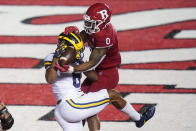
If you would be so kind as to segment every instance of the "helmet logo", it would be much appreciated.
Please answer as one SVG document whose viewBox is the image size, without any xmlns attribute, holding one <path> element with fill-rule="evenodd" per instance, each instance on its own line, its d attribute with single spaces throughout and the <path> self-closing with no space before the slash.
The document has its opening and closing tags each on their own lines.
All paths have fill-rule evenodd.
<svg viewBox="0 0 196 131">
<path fill-rule="evenodd" d="M 102 10 L 97 13 L 100 13 L 103 20 L 104 20 L 109 16 L 107 12 L 107 10 Z"/>
</svg>

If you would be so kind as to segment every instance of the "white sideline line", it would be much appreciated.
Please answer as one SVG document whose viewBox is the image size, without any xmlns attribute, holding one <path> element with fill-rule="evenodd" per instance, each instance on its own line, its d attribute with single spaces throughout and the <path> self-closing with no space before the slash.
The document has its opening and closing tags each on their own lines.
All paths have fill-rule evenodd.
<svg viewBox="0 0 196 131">
<path fill-rule="evenodd" d="M 46 83 L 45 78 L 45 69 L 43 68 L 41 69 L 0 69 L 0 83 Z"/>
<path fill-rule="evenodd" d="M 196 75 L 196 71 L 182 71 L 168 70 L 170 71 L 164 70 L 135 70 L 125 69 L 127 70 L 120 69 L 119 72 L 120 77 L 119 84 L 132 84 L 151 85 L 177 85 L 176 88 L 196 88 L 196 80 L 195 82 Z M 0 83 L 38 83 L 36 84 L 42 83 L 46 83 L 45 78 L 45 69 L 43 68 L 41 69 L 0 69 Z"/>
<path fill-rule="evenodd" d="M 176 88 L 196 88 L 196 80 L 195 82 L 196 75 L 196 71 L 192 71 L 188 70 L 189 71 L 179 70 L 181 71 L 173 70 L 132 70 L 128 69 L 124 70 L 120 69 L 119 71 L 120 77 L 119 84 L 132 84 L 151 85 L 176 85 Z"/>
<path fill-rule="evenodd" d="M 177 49 L 168 49 L 154 50 L 134 51 L 121 52 L 122 60 L 122 64 L 128 64 L 141 63 L 160 62 L 164 62 L 181 61 L 196 60 L 196 48 L 181 48 Z M 0 44 L 0 57 L 26 57 L 33 58 L 44 59 L 46 55 L 50 53 L 55 51 L 56 47 L 56 44 L 43 44 L 39 43 L 41 44 Z M 88 57 L 90 53 L 88 48 L 86 48 L 86 53 Z"/>
<path fill-rule="evenodd" d="M 41 44 L 0 44 L 0 57 L 26 57 L 33 58 L 44 59 L 44 57 L 50 53 L 55 51 L 56 47 L 56 44 L 45 44 L 39 43 Z"/>
<path fill-rule="evenodd" d="M 122 64 L 126 64 L 143 63 L 160 62 L 166 62 L 179 61 L 196 60 L 196 48 L 180 48 L 178 49 L 169 49 L 151 50 L 137 51 L 133 51 L 121 52 L 122 60 Z"/>
<path fill-rule="evenodd" d="M 3 12 L 0 16 L 1 21 L 0 22 L 0 35 L 33 36 L 46 36 L 57 35 L 64 30 L 64 27 L 71 25 L 77 25 L 81 31 L 82 28 L 83 30 L 83 21 L 77 21 L 65 23 L 57 24 L 34 25 L 30 25 L 22 23 L 20 22 L 22 21 L 29 18 L 35 17 L 46 16 L 66 14 L 84 14 L 87 8 L 86 6 L 35 6 L 37 5 L 31 6 L 18 6 L 20 5 L 14 6 L 10 6 L 2 5 L 4 6 L 0 6 L 0 12 Z M 139 28 L 143 28 L 162 25 L 179 22 L 183 21 L 194 20 L 196 19 L 196 7 L 191 7 L 193 8 L 184 8 L 162 9 L 150 10 L 135 12 L 131 12 L 123 14 L 115 15 L 112 16 L 112 22 L 118 31 L 138 29 Z M 24 12 L 25 9 L 25 14 Z"/>
<path fill-rule="evenodd" d="M 196 30 L 182 30 L 182 31 L 178 33 L 173 37 L 176 39 L 196 39 Z"/>
</svg>

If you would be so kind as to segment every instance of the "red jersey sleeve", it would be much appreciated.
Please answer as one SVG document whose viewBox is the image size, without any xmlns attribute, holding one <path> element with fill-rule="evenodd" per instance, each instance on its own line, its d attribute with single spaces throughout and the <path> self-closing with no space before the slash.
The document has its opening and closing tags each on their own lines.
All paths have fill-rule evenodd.
<svg viewBox="0 0 196 131">
<path fill-rule="evenodd" d="M 120 53 L 118 47 L 117 33 L 115 29 L 114 29 L 112 25 L 109 25 L 108 27 L 103 30 L 99 31 L 101 32 L 95 33 L 95 34 L 91 36 L 92 46 L 94 48 L 100 48 L 109 47 L 107 51 L 106 56 L 97 68 L 101 69 L 114 67 L 120 65 L 121 61 L 121 58 Z"/>
<path fill-rule="evenodd" d="M 107 35 L 103 35 L 101 36 L 96 36 L 94 39 L 94 44 L 95 48 L 99 48 L 108 47 L 112 46 L 111 40 L 111 36 Z"/>
</svg>

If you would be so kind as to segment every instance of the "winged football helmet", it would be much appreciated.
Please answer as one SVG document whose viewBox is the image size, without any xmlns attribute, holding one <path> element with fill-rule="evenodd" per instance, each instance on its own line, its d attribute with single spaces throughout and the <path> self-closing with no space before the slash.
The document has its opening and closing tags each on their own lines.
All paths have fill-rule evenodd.
<svg viewBox="0 0 196 131">
<path fill-rule="evenodd" d="M 56 46 L 61 46 L 61 48 L 65 48 L 64 49 L 69 46 L 69 47 L 73 47 L 76 51 L 76 59 L 80 60 L 81 59 L 83 58 L 84 54 L 83 55 L 84 47 L 83 41 L 79 34 L 71 33 L 70 33 L 66 35 L 63 33 L 62 33 L 58 36 L 59 40 L 58 38 L 58 45 Z"/>
</svg>

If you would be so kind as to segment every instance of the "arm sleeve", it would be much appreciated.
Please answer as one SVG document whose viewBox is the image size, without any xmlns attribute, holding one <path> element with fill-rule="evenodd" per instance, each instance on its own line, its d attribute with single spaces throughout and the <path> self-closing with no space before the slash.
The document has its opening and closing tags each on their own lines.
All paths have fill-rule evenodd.
<svg viewBox="0 0 196 131">
<path fill-rule="evenodd" d="M 44 66 L 46 70 L 51 66 L 54 54 L 55 53 L 51 53 L 45 57 L 44 60 Z"/>
</svg>

